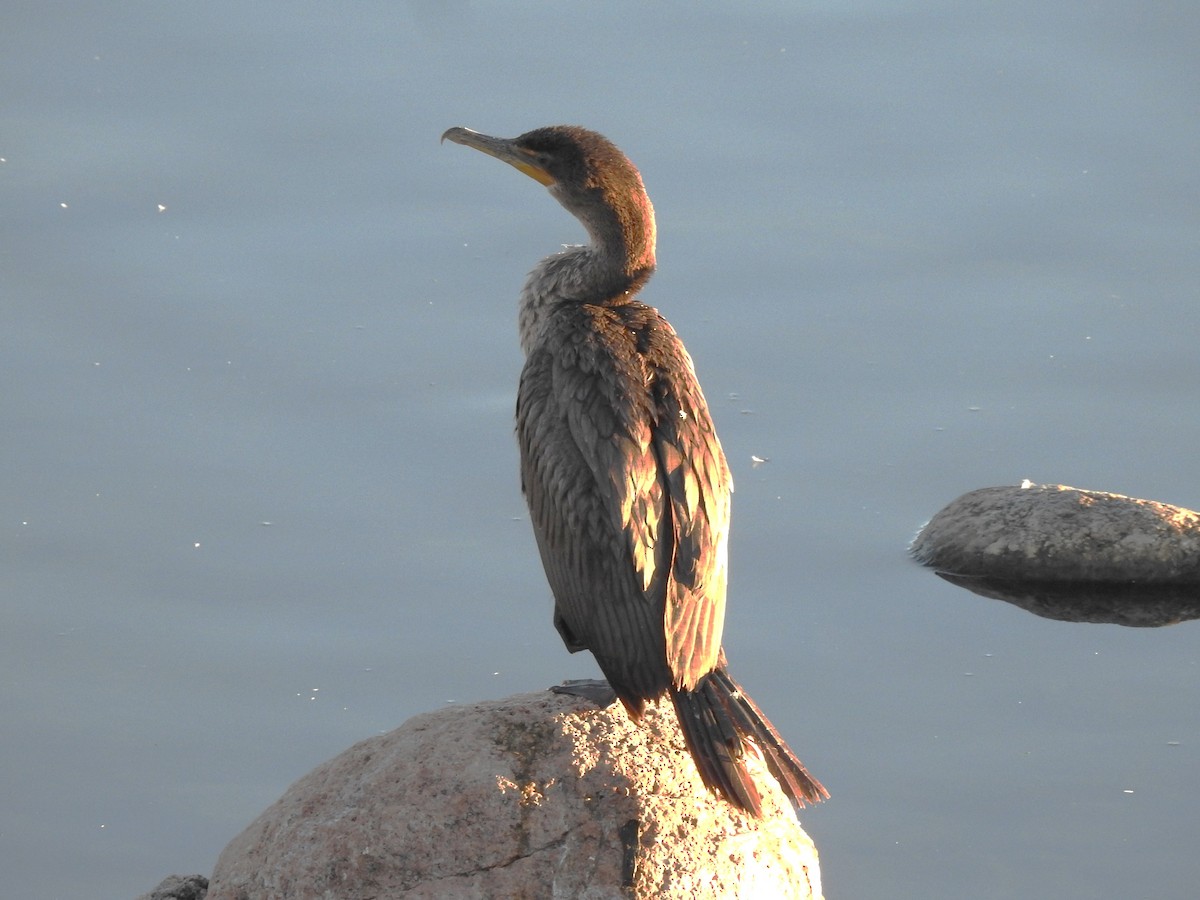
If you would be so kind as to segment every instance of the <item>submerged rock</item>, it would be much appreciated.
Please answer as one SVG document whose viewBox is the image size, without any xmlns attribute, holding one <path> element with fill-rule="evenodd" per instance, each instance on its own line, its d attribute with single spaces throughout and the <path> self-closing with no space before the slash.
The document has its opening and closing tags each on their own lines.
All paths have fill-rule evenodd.
<svg viewBox="0 0 1200 900">
<path fill-rule="evenodd" d="M 1160 627 L 1200 618 L 1200 586 L 1194 585 L 1051 581 L 1022 581 L 936 572 L 939 577 L 982 596 L 1005 601 L 1041 617 L 1060 621 L 1120 625 L 1128 627 Z"/>
<path fill-rule="evenodd" d="M 699 780 L 669 703 L 649 709 L 641 724 L 631 722 L 619 704 L 601 710 L 580 696 L 545 692 L 442 710 L 414 718 L 390 733 L 361 742 L 298 781 L 223 851 L 211 879 L 208 900 L 298 897 L 378 898 L 559 897 L 616 898 L 730 897 L 820 898 L 821 888 L 817 850 L 798 823 L 793 808 L 759 759 L 749 761 L 763 797 L 764 816 L 754 820 L 711 795 Z"/>
<path fill-rule="evenodd" d="M 966 493 L 939 511 L 919 533 L 910 550 L 920 563 L 948 574 L 1004 579 L 1013 582 L 1056 582 L 1200 585 L 1200 513 L 1148 500 L 1060 485 L 1026 484 L 985 488 Z"/>
</svg>

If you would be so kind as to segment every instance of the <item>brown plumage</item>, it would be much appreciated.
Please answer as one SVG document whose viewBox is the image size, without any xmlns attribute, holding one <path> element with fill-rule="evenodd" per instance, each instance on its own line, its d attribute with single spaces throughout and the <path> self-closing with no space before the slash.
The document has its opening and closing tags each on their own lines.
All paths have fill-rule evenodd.
<svg viewBox="0 0 1200 900">
<path fill-rule="evenodd" d="M 635 166 L 605 137 L 579 127 L 554 125 L 507 140 L 452 127 L 442 137 L 500 158 L 542 183 L 586 228 L 592 242 L 547 257 L 530 274 L 520 297 L 520 337 L 526 360 L 518 391 L 517 422 L 522 481 L 540 553 L 555 602 L 554 623 L 569 651 L 590 650 L 631 717 L 639 719 L 648 701 L 670 694 L 691 754 L 706 785 L 740 808 L 759 815 L 761 798 L 743 760 L 747 744 L 754 743 L 787 793 L 802 805 L 828 796 L 728 672 L 721 646 L 725 607 L 731 476 L 688 352 L 666 319 L 635 296 L 655 268 L 654 212 Z"/>
</svg>

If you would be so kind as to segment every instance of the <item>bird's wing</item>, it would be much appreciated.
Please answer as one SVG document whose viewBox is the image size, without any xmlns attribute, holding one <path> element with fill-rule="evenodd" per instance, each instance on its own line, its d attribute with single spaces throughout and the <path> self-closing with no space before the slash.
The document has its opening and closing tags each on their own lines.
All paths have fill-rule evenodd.
<svg viewBox="0 0 1200 900">
<path fill-rule="evenodd" d="M 543 558 L 562 621 L 579 643 L 591 649 L 612 681 L 656 669 L 654 691 L 647 681 L 645 697 L 660 694 L 668 677 L 678 686 L 691 687 L 717 664 L 724 611 L 730 476 L 688 355 L 669 325 L 650 309 L 641 306 L 641 319 L 630 323 L 608 309 L 591 309 L 586 327 L 563 328 L 565 339 L 549 351 L 531 353 L 522 377 L 517 414 L 524 486 Z M 638 671 L 615 677 L 604 657 L 629 657 Z"/>
<path fill-rule="evenodd" d="M 670 500 L 671 538 L 674 550 L 667 587 L 664 620 L 668 661 L 676 686 L 690 689 L 718 664 L 724 620 L 728 564 L 727 547 L 732 478 L 690 357 L 670 325 L 663 321 L 653 334 L 649 359 L 662 362 L 651 385 L 656 417 L 652 432 L 660 479 Z"/>
<path fill-rule="evenodd" d="M 554 348 L 530 352 L 521 376 L 517 407 L 517 427 L 523 487 L 543 564 L 555 599 L 555 623 L 569 650 L 590 649 L 617 693 L 634 714 L 639 713 L 646 699 L 660 695 L 669 684 L 662 624 L 662 606 L 648 599 L 642 580 L 630 558 L 630 543 L 621 526 L 621 498 L 630 494 L 628 483 L 639 485 L 629 503 L 627 518 L 642 523 L 640 545 L 653 555 L 664 502 L 656 480 L 648 425 L 630 427 L 629 419 L 620 414 L 619 386 L 599 363 L 595 348 L 570 338 Z"/>
</svg>

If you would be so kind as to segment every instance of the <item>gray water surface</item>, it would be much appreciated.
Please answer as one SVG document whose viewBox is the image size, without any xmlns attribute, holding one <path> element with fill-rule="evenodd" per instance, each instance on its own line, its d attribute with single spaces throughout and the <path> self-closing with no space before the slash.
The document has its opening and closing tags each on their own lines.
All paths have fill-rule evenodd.
<svg viewBox="0 0 1200 900">
<path fill-rule="evenodd" d="M 640 165 L 658 213 L 660 270 L 644 295 L 670 318 L 693 354 L 736 476 L 727 648 L 734 671 L 834 797 L 801 817 L 820 849 L 829 898 L 1193 897 L 1200 875 L 1195 839 L 1200 713 L 1196 622 L 1150 631 L 1051 622 L 955 588 L 906 560 L 905 545 L 926 518 L 963 491 L 1030 478 L 1198 506 L 1200 209 L 1197 186 L 1200 9 L 1185 4 L 857 2 L 720 6 L 555 3 L 10 3 L 0 44 L 0 592 L 1 869 L 6 897 L 134 897 L 171 872 L 210 872 L 220 849 L 297 778 L 351 744 L 446 703 L 493 698 L 597 673 L 587 654 L 568 657 L 550 623 L 550 601 L 518 489 L 511 414 L 518 370 L 514 300 L 526 270 L 582 230 L 538 185 L 490 159 L 436 139 L 451 124 L 507 135 L 562 121 L 606 132 Z"/>
</svg>

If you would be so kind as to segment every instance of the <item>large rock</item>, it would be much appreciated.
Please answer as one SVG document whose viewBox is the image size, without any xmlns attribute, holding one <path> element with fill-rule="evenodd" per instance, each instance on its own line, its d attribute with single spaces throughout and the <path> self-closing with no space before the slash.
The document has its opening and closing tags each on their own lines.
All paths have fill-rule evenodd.
<svg viewBox="0 0 1200 900">
<path fill-rule="evenodd" d="M 140 896 L 137 900 L 206 900 L 206 894 L 208 886 L 208 880 L 200 875 L 182 876 L 172 875 L 163 880 L 153 891 Z"/>
<path fill-rule="evenodd" d="M 266 900 L 270 898 L 548 898 L 820 898 L 818 855 L 789 802 L 759 760 L 750 761 L 763 795 L 764 818 L 751 819 L 710 794 L 698 779 L 669 703 L 649 710 L 641 725 L 632 723 L 618 704 L 601 710 L 581 697 L 545 692 L 443 710 L 414 718 L 393 732 L 360 742 L 297 782 L 223 851 L 211 879 L 208 900 Z"/>
<path fill-rule="evenodd" d="M 922 530 L 911 546 L 913 556 L 923 564 L 953 575 L 993 578 L 1016 582 L 1136 583 L 1156 585 L 1200 585 L 1200 513 L 1153 501 L 1059 485 L 1026 484 L 985 488 L 966 493 L 938 512 Z"/>
</svg>

